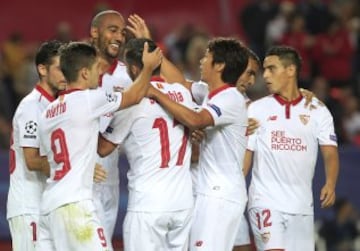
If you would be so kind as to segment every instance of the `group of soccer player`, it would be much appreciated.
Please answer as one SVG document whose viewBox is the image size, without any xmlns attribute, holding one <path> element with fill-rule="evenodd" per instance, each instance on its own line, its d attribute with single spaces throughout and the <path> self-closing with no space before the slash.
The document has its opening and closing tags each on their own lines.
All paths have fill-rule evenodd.
<svg viewBox="0 0 360 251">
<path fill-rule="evenodd" d="M 209 41 L 204 57 L 200 60 L 201 82 L 187 81 L 181 72 L 165 58 L 154 42 L 144 20 L 136 15 L 131 15 L 126 23 L 120 12 L 109 10 L 98 13 L 91 22 L 90 43 L 80 42 L 60 43 L 54 40 L 43 43 L 36 54 L 36 65 L 40 79 L 33 91 L 22 100 L 14 116 L 10 152 L 10 184 L 7 209 L 7 214 L 14 250 L 61 251 L 113 250 L 111 242 L 117 215 L 119 199 L 119 175 L 118 168 L 119 150 L 124 151 L 130 164 L 128 175 L 128 207 L 123 226 L 124 250 L 134 251 L 145 250 L 206 250 L 211 251 L 250 250 L 249 219 L 257 250 L 314 250 L 313 198 L 311 186 L 319 144 L 324 160 L 326 179 L 320 198 L 322 207 L 329 207 L 335 202 L 335 189 L 339 166 L 336 137 L 331 114 L 319 100 L 312 96 L 307 102 L 298 88 L 297 82 L 302 60 L 295 49 L 284 46 L 271 47 L 265 56 L 263 77 L 271 94 L 251 103 L 244 92 L 253 84 L 262 64 L 257 56 L 236 38 L 215 38 Z M 245 177 L 251 170 L 252 174 L 248 200 Z M 131 32 L 134 38 L 125 41 L 126 30 Z M 124 64 L 118 60 L 122 53 Z"/>
</svg>

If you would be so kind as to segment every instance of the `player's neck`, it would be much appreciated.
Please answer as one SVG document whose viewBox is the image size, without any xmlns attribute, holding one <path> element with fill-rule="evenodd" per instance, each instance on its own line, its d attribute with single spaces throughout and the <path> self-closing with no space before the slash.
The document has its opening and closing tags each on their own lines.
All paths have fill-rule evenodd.
<svg viewBox="0 0 360 251">
<path fill-rule="evenodd" d="M 49 86 L 46 82 L 39 82 L 38 85 L 50 95 L 50 96 L 55 97 L 56 95 L 56 90 L 55 90 Z"/>
<path fill-rule="evenodd" d="M 278 93 L 283 99 L 288 101 L 292 101 L 296 99 L 300 96 L 300 93 L 298 88 L 297 85 L 290 85 L 279 93 Z"/>
</svg>

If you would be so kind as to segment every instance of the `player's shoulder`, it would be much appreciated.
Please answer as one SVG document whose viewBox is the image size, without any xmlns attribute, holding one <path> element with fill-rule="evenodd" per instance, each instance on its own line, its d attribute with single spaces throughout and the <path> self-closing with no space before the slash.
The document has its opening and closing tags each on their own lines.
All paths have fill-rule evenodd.
<svg viewBox="0 0 360 251">
<path fill-rule="evenodd" d="M 275 99 L 273 95 L 269 95 L 265 96 L 256 100 L 251 101 L 251 104 L 250 102 L 249 107 L 256 108 L 256 107 L 260 107 L 260 108 L 264 106 L 265 105 L 272 104 L 270 103 L 275 103 Z"/>
</svg>

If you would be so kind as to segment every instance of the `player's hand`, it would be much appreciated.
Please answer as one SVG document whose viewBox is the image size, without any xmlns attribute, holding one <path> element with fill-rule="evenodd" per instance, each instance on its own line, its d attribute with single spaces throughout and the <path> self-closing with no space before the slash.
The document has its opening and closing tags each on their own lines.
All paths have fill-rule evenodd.
<svg viewBox="0 0 360 251">
<path fill-rule="evenodd" d="M 326 183 L 322 189 L 321 188 L 320 198 L 321 204 L 321 208 L 327 208 L 332 206 L 335 202 L 336 197 L 335 192 L 335 188 L 332 186 L 327 184 Z"/>
<path fill-rule="evenodd" d="M 134 38 L 146 38 L 151 39 L 151 35 L 149 30 L 145 22 L 141 17 L 136 14 L 133 14 L 128 17 L 128 21 L 130 25 L 127 25 L 126 28 L 128 30 L 136 37 Z"/>
<path fill-rule="evenodd" d="M 99 183 L 104 182 L 107 178 L 107 173 L 105 169 L 100 164 L 96 163 L 95 168 L 93 179 L 95 183 Z"/>
<path fill-rule="evenodd" d="M 246 133 L 246 136 L 252 135 L 256 130 L 259 126 L 259 122 L 255 119 L 253 118 L 249 118 L 248 121 L 248 125 Z"/>
<path fill-rule="evenodd" d="M 149 46 L 147 42 L 145 42 L 144 45 L 142 59 L 144 66 L 144 68 L 147 67 L 151 68 L 153 70 L 157 68 L 161 63 L 162 59 L 163 56 L 161 51 L 160 48 L 156 48 L 154 51 L 150 52 L 148 52 Z"/>
<path fill-rule="evenodd" d="M 191 143 L 196 144 L 200 144 L 202 140 L 206 137 L 206 132 L 202 129 L 199 129 L 192 131 L 191 136 Z"/>
<path fill-rule="evenodd" d="M 160 92 L 150 84 L 149 88 L 148 89 L 146 95 L 145 93 L 145 97 L 151 98 L 152 99 L 156 99 L 156 95 Z"/>
<path fill-rule="evenodd" d="M 308 107 L 311 103 L 313 97 L 315 97 L 314 93 L 306 89 L 300 88 L 299 90 L 301 94 L 305 99 L 305 107 Z"/>
</svg>

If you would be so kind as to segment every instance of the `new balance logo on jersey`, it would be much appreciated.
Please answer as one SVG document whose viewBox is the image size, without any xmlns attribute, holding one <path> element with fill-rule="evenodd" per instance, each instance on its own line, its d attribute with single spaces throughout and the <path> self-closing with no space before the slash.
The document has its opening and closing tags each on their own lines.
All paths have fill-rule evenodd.
<svg viewBox="0 0 360 251">
<path fill-rule="evenodd" d="M 221 111 L 219 107 L 213 104 L 208 103 L 207 105 L 213 109 L 216 113 L 218 116 L 219 118 L 222 114 Z"/>
<path fill-rule="evenodd" d="M 106 132 L 111 134 L 113 132 L 113 128 L 109 126 L 108 128 L 107 126 Z"/>
<path fill-rule="evenodd" d="M 271 115 L 273 116 L 269 116 L 267 120 L 268 121 L 273 121 L 277 120 L 277 115 Z"/>
<path fill-rule="evenodd" d="M 310 115 L 299 115 L 300 120 L 305 126 L 309 121 L 310 119 Z"/>
<path fill-rule="evenodd" d="M 203 241 L 199 240 L 195 242 L 195 246 L 200 247 L 203 245 Z"/>
</svg>

